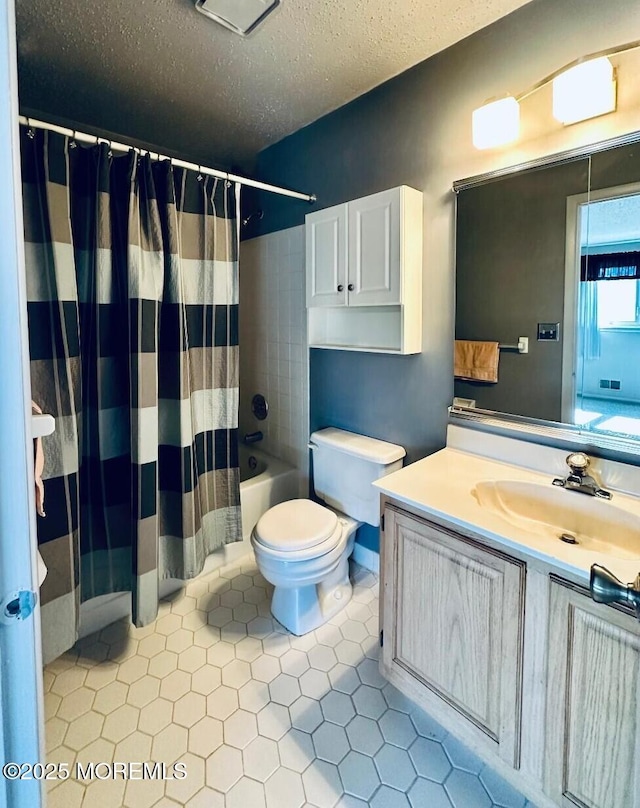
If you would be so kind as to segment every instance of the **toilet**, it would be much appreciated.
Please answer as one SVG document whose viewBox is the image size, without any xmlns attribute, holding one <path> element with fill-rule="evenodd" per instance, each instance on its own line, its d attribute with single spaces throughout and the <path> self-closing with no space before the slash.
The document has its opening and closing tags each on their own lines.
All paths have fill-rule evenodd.
<svg viewBox="0 0 640 808">
<path fill-rule="evenodd" d="M 258 568 L 266 580 L 275 586 L 270 611 L 280 623 L 295 635 L 303 635 L 322 625 L 348 604 L 353 592 L 349 577 L 348 560 L 353 550 L 357 528 L 364 522 L 377 527 L 380 520 L 378 491 L 371 486 L 374 481 L 402 467 L 405 450 L 400 446 L 331 427 L 312 433 L 310 441 L 313 457 L 314 492 L 324 505 L 308 499 L 295 499 L 277 504 L 263 514 L 252 531 L 251 540 Z"/>
</svg>

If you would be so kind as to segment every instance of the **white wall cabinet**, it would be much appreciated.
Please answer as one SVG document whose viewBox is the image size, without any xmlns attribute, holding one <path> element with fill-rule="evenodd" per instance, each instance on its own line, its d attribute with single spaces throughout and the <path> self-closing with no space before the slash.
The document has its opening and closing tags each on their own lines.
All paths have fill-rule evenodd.
<svg viewBox="0 0 640 808">
<path fill-rule="evenodd" d="M 306 232 L 307 299 L 310 347 L 397 353 L 417 353 L 421 351 L 422 265 L 422 193 L 406 185 L 306 215 Z"/>
<path fill-rule="evenodd" d="M 306 255 L 307 277 L 307 306 L 343 306 L 347 304 L 347 205 L 338 205 L 306 216 Z"/>
<path fill-rule="evenodd" d="M 416 204 L 422 212 L 422 194 L 410 188 L 397 188 L 350 202 L 348 206 L 348 267 L 349 271 L 348 302 L 349 306 L 373 306 L 401 304 L 401 277 L 406 259 L 401 250 L 401 231 L 403 212 L 406 218 L 407 197 L 413 192 Z M 408 239 L 415 238 L 415 232 L 406 235 Z"/>
<path fill-rule="evenodd" d="M 550 598 L 549 651 L 549 688 L 547 704 L 545 789 L 559 806 L 599 808 L 640 808 L 640 626 L 634 617 L 611 608 L 604 608 L 594 603 L 587 594 L 558 582 L 552 582 Z"/>
</svg>

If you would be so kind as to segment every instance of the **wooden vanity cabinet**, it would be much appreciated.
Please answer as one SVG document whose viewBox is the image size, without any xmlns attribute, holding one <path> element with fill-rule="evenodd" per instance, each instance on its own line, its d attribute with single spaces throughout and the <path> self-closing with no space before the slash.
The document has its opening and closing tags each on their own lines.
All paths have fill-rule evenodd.
<svg viewBox="0 0 640 808">
<path fill-rule="evenodd" d="M 586 590 L 552 579 L 550 585 L 550 606 L 547 691 L 545 773 L 545 790 L 558 806 L 569 808 L 640 808 L 640 625 L 633 615 L 594 603 Z"/>
<path fill-rule="evenodd" d="M 633 613 L 623 608 L 596 604 L 583 584 L 567 582 L 539 562 L 526 570 L 526 564 L 484 544 L 477 536 L 467 536 L 385 499 L 381 545 L 383 642 L 381 662 L 382 674 L 486 760 L 497 771 L 542 808 L 640 808 L 640 624 Z"/>
<path fill-rule="evenodd" d="M 400 689 L 409 694 L 438 720 L 450 728 L 454 722 L 460 736 L 496 754 L 511 766 L 517 768 L 519 764 L 525 573 L 525 564 L 419 517 L 387 505 L 384 512 L 383 585 L 383 630 L 382 667 L 384 675 Z"/>
</svg>

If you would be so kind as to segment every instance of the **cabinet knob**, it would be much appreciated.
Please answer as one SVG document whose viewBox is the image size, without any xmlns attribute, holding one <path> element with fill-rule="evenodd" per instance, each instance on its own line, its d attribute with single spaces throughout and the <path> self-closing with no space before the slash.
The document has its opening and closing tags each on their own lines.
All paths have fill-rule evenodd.
<svg viewBox="0 0 640 808">
<path fill-rule="evenodd" d="M 340 292 L 342 292 L 344 288 L 342 284 L 339 284 L 337 287 L 337 291 Z"/>
<path fill-rule="evenodd" d="M 348 289 L 349 291 L 353 291 L 354 289 L 354 285 L 352 284 L 348 284 Z"/>
</svg>

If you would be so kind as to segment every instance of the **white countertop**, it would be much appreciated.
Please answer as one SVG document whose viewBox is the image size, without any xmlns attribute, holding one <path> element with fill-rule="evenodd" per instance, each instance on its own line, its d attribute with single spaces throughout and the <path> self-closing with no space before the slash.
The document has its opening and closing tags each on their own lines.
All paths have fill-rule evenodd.
<svg viewBox="0 0 640 808">
<path fill-rule="evenodd" d="M 446 448 L 422 460 L 416 462 L 373 483 L 381 492 L 394 499 L 437 519 L 442 519 L 463 530 L 467 529 L 486 538 L 491 545 L 525 558 L 536 559 L 552 567 L 561 576 L 563 572 L 588 582 L 591 564 L 596 563 L 605 566 L 625 583 L 633 581 L 640 570 L 640 542 L 638 546 L 637 558 L 619 558 L 612 554 L 582 548 L 514 525 L 494 511 L 480 505 L 472 492 L 478 482 L 508 480 L 550 485 L 556 473 L 546 474 L 451 448 Z M 612 502 L 615 506 L 636 516 L 640 527 L 640 498 L 615 492 Z M 567 497 L 588 497 L 584 494 L 565 491 Z"/>
</svg>

